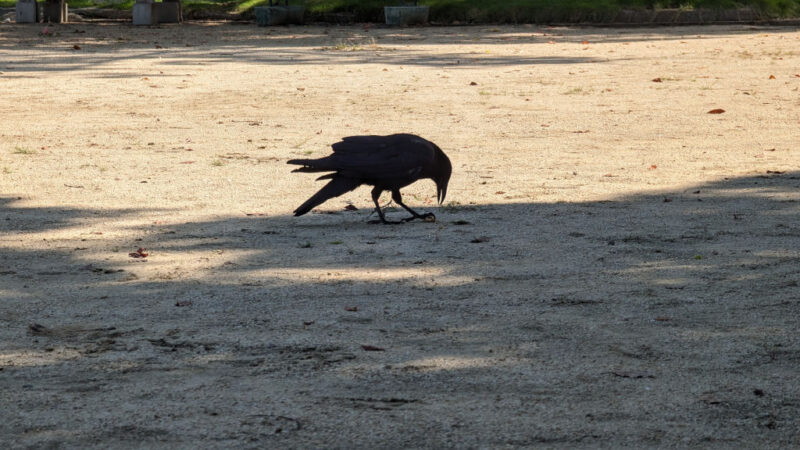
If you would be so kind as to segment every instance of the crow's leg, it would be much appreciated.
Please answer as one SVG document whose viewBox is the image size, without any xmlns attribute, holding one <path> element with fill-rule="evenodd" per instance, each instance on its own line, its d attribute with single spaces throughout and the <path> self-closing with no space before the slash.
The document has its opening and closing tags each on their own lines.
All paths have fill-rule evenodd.
<svg viewBox="0 0 800 450">
<path fill-rule="evenodd" d="M 400 205 L 406 210 L 412 214 L 412 216 L 402 220 L 405 222 L 411 221 L 416 219 L 429 220 L 435 221 L 435 214 L 431 213 L 420 214 L 413 210 L 402 202 L 402 197 L 398 188 L 392 191 L 392 197 L 393 201 Z"/>
<path fill-rule="evenodd" d="M 381 194 L 383 190 L 376 187 L 371 191 L 373 201 L 375 205 L 377 212 L 381 220 L 372 220 L 367 223 L 374 224 L 380 223 L 385 224 L 399 224 L 404 222 L 396 221 L 387 221 L 381 208 L 378 201 Z"/>
</svg>

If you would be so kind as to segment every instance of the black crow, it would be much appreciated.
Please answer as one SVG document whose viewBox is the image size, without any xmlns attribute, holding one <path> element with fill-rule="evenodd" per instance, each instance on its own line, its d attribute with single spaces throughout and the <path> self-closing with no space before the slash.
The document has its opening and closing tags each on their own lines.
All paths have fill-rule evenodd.
<svg viewBox="0 0 800 450">
<path fill-rule="evenodd" d="M 387 221 L 378 203 L 379 197 L 383 191 L 390 191 L 394 201 L 413 215 L 402 222 L 416 219 L 435 220 L 433 213 L 420 214 L 403 204 L 400 189 L 420 179 L 431 178 L 436 184 L 439 205 L 444 201 L 452 169 L 451 162 L 441 149 L 432 142 L 412 134 L 395 134 L 387 136 L 350 136 L 332 145 L 333 154 L 319 159 L 289 159 L 288 164 L 304 166 L 292 172 L 333 172 L 320 177 L 316 180 L 328 179 L 332 180 L 293 212 L 295 216 L 300 216 L 329 199 L 353 190 L 363 184 L 374 186 L 371 193 L 381 223 L 402 223 Z"/>
</svg>

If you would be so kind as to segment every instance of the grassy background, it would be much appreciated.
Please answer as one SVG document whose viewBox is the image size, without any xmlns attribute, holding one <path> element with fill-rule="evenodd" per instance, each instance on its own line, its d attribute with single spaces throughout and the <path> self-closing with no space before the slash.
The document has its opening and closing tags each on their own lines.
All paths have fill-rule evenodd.
<svg viewBox="0 0 800 450">
<path fill-rule="evenodd" d="M 581 20 L 589 20 L 614 13 L 622 9 L 641 8 L 731 8 L 747 6 L 755 8 L 768 15 L 775 17 L 800 17 L 800 0 L 420 0 L 418 4 L 430 6 L 430 19 L 435 22 L 537 22 Z M 338 13 L 348 13 L 356 22 L 383 22 L 383 7 L 403 4 L 405 0 L 290 0 L 293 5 L 304 5 L 309 13 L 315 14 Z M 269 4 L 268 0 L 184 0 L 184 10 L 189 13 L 200 10 L 244 14 L 252 13 L 252 7 Z M 102 8 L 131 9 L 134 0 L 67 0 L 71 8 L 98 7 Z M 16 0 L 0 0 L 0 6 L 13 7 Z"/>
</svg>

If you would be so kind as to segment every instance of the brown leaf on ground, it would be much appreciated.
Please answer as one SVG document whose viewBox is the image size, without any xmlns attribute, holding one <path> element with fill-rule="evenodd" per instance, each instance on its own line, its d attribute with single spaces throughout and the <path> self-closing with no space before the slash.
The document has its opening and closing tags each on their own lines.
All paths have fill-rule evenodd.
<svg viewBox="0 0 800 450">
<path fill-rule="evenodd" d="M 345 309 L 345 311 L 353 312 L 357 312 L 358 311 L 358 307 L 356 306 L 346 306 Z"/>
<path fill-rule="evenodd" d="M 661 83 L 662 81 L 663 80 L 659 77 L 652 79 L 652 82 Z"/>
<path fill-rule="evenodd" d="M 147 249 L 141 247 L 137 249 L 137 251 L 129 253 L 129 256 L 133 258 L 145 258 L 150 254 L 145 252 L 146 250 Z"/>
<path fill-rule="evenodd" d="M 709 114 L 721 114 L 725 112 L 725 110 L 720 108 L 716 108 L 718 109 L 713 109 L 707 112 Z"/>
</svg>

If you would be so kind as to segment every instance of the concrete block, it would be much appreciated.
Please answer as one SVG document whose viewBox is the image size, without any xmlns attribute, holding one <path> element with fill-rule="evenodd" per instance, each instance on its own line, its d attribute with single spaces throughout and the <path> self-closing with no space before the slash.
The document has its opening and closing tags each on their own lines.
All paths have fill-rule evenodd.
<svg viewBox="0 0 800 450">
<path fill-rule="evenodd" d="M 748 8 L 740 8 L 737 10 L 738 14 L 738 20 L 744 22 L 752 22 L 760 20 L 760 15 L 754 9 Z"/>
<path fill-rule="evenodd" d="M 55 1 L 46 1 L 43 6 L 42 11 L 42 21 L 52 23 L 68 23 L 68 6 L 66 0 L 57 0 Z"/>
<path fill-rule="evenodd" d="M 633 11 L 629 10 L 620 10 L 614 19 L 612 23 L 624 24 L 631 23 L 633 16 Z"/>
<path fill-rule="evenodd" d="M 691 24 L 699 24 L 703 23 L 702 19 L 701 10 L 682 10 L 677 19 L 677 23 L 686 25 Z"/>
<path fill-rule="evenodd" d="M 655 15 L 652 21 L 657 24 L 672 24 L 676 22 L 679 16 L 679 10 L 675 9 L 664 9 L 660 10 L 657 10 Z"/>
<path fill-rule="evenodd" d="M 180 0 L 165 0 L 158 3 L 154 3 L 154 6 L 157 12 L 157 23 L 178 23 L 182 22 L 182 5 Z"/>
<path fill-rule="evenodd" d="M 138 0 L 134 4 L 132 13 L 133 25 L 154 25 L 158 23 L 158 12 L 152 0 Z"/>
<path fill-rule="evenodd" d="M 720 22 L 735 22 L 739 21 L 738 11 L 734 9 L 724 9 L 722 10 L 718 10 L 717 21 Z"/>
<path fill-rule="evenodd" d="M 282 25 L 287 23 L 289 12 L 288 7 L 280 6 L 266 6 L 262 7 L 255 7 L 254 10 L 257 26 L 269 26 Z"/>
<path fill-rule="evenodd" d="M 293 5 L 284 7 L 287 8 L 287 16 L 286 23 L 291 24 L 304 24 L 304 16 L 305 8 L 302 6 L 297 6 Z"/>
<path fill-rule="evenodd" d="M 38 21 L 38 5 L 35 0 L 17 0 L 15 11 L 15 19 L 16 23 L 34 23 Z"/>
<path fill-rule="evenodd" d="M 399 26 L 408 25 L 426 24 L 428 22 L 429 12 L 429 6 L 393 6 L 395 7 L 386 6 L 384 9 L 385 20 L 387 25 Z"/>
</svg>

